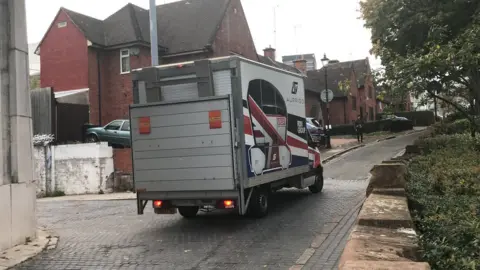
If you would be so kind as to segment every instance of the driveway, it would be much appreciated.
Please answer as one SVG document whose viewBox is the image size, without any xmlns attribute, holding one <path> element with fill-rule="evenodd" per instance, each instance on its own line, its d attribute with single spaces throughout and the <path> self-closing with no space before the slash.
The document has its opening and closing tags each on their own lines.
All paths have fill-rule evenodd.
<svg viewBox="0 0 480 270">
<path fill-rule="evenodd" d="M 141 216 L 136 215 L 136 205 L 134 200 L 89 201 L 38 201 L 38 220 L 40 225 L 45 226 L 60 236 L 60 241 L 56 249 L 44 252 L 33 259 L 17 267 L 16 269 L 63 269 L 240 269 L 288 269 L 298 261 L 305 264 L 304 269 L 334 269 L 337 263 L 359 208 L 364 199 L 369 171 L 373 165 L 392 157 L 420 135 L 417 133 L 363 147 L 332 161 L 326 165 L 325 174 L 326 180 L 324 190 L 321 194 L 311 194 L 306 190 L 284 190 L 274 194 L 275 205 L 268 217 L 261 219 L 251 219 L 227 213 L 216 213 L 204 214 L 193 220 L 186 220 L 177 215 L 155 215 L 148 206 L 145 215 Z M 313 245 L 315 253 L 310 258 L 305 256 L 305 250 Z"/>
</svg>

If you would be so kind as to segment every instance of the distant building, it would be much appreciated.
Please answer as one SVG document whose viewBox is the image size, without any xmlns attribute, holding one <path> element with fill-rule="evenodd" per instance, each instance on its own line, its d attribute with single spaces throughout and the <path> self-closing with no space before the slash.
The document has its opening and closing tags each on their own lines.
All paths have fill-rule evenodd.
<svg viewBox="0 0 480 270">
<path fill-rule="evenodd" d="M 31 76 L 35 76 L 40 74 L 40 56 L 35 54 L 35 51 L 39 44 L 40 43 L 30 43 L 32 44 L 28 44 L 29 65 L 29 75 Z"/>
<path fill-rule="evenodd" d="M 85 96 L 89 103 L 90 123 L 103 126 L 113 120 L 126 118 L 129 114 L 129 105 L 133 103 L 133 96 L 131 70 L 151 66 L 150 45 L 150 33 L 149 10 L 128 3 L 105 19 L 101 20 L 63 8 L 59 10 L 42 40 L 37 47 L 36 54 L 40 56 L 41 68 L 40 87 L 52 87 L 55 92 L 69 91 L 68 94 Z M 158 55 L 160 65 L 236 54 L 252 60 L 258 61 L 256 50 L 240 0 L 201 0 L 191 1 L 183 0 L 157 6 Z M 131 174 L 131 149 L 115 149 L 114 154 L 115 171 Z"/>
<path fill-rule="evenodd" d="M 317 69 L 317 63 L 314 54 L 301 54 L 297 55 L 292 55 L 284 56 L 282 57 L 282 61 L 283 63 L 293 67 L 294 65 L 295 67 L 294 61 L 299 60 L 306 60 L 307 62 L 307 71 L 312 71 Z"/>
<path fill-rule="evenodd" d="M 330 123 L 333 125 L 352 124 L 360 115 L 364 120 L 373 121 L 376 119 L 376 113 L 382 109 L 377 107 L 380 105 L 376 98 L 376 93 L 374 83 L 368 58 L 353 61 L 341 62 L 334 60 L 330 61 L 327 67 L 327 88 L 331 90 L 334 95 L 333 99 L 330 103 Z M 307 72 L 306 88 L 321 91 L 325 89 L 325 66 L 321 69 Z M 349 86 L 348 89 L 341 89 L 340 85 L 348 82 Z M 326 116 L 326 106 L 322 102 L 322 114 Z"/>
</svg>

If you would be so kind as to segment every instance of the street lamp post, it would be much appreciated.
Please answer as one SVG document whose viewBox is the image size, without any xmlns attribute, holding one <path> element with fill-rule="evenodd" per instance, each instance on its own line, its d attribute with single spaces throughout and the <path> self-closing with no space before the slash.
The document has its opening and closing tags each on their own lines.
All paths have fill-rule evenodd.
<svg viewBox="0 0 480 270">
<path fill-rule="evenodd" d="M 328 79 L 327 71 L 327 67 L 329 60 L 326 55 L 325 53 L 321 61 L 324 68 L 325 82 L 326 102 L 325 101 L 326 105 L 327 118 L 325 131 L 326 143 L 326 148 L 329 149 L 331 148 L 331 143 L 329 131 L 330 127 L 330 121 L 329 102 L 329 98 L 328 83 L 327 79 Z"/>
</svg>

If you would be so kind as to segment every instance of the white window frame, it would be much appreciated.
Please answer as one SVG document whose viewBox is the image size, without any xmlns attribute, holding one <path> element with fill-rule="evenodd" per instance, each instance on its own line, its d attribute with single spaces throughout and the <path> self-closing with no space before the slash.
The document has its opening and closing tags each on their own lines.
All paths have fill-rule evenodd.
<svg viewBox="0 0 480 270">
<path fill-rule="evenodd" d="M 120 74 L 125 74 L 130 73 L 131 69 L 130 60 L 130 50 L 128 49 L 123 49 L 121 50 L 120 51 Z M 129 69 L 127 71 L 123 71 L 123 61 L 121 61 L 125 58 L 127 58 Z M 126 52 L 128 54 L 123 54 Z"/>
<path fill-rule="evenodd" d="M 63 28 L 67 26 L 67 21 L 62 21 L 57 23 L 57 28 Z"/>
</svg>

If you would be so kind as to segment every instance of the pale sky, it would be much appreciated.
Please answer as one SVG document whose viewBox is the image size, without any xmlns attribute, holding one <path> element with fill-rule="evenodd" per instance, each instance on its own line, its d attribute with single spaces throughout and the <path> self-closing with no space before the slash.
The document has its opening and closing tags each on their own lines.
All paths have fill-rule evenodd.
<svg viewBox="0 0 480 270">
<path fill-rule="evenodd" d="M 369 57 L 372 68 L 380 66 L 380 61 L 369 54 L 371 46 L 369 30 L 363 28 L 363 22 L 359 17 L 359 0 L 241 0 L 258 53 L 263 55 L 263 49 L 270 45 L 277 49 L 277 61 L 281 61 L 281 56 L 300 53 L 315 53 L 318 65 L 321 66 L 320 60 L 325 52 L 328 58 L 345 61 Z M 26 0 L 27 10 L 27 26 L 29 43 L 35 43 L 40 41 L 54 18 L 60 7 L 64 7 L 77 12 L 99 19 L 104 19 L 130 2 L 141 7 L 148 9 L 150 0 Z M 276 40 L 274 36 L 274 6 L 276 11 Z M 156 0 L 158 5 L 175 1 L 176 0 Z"/>
</svg>

